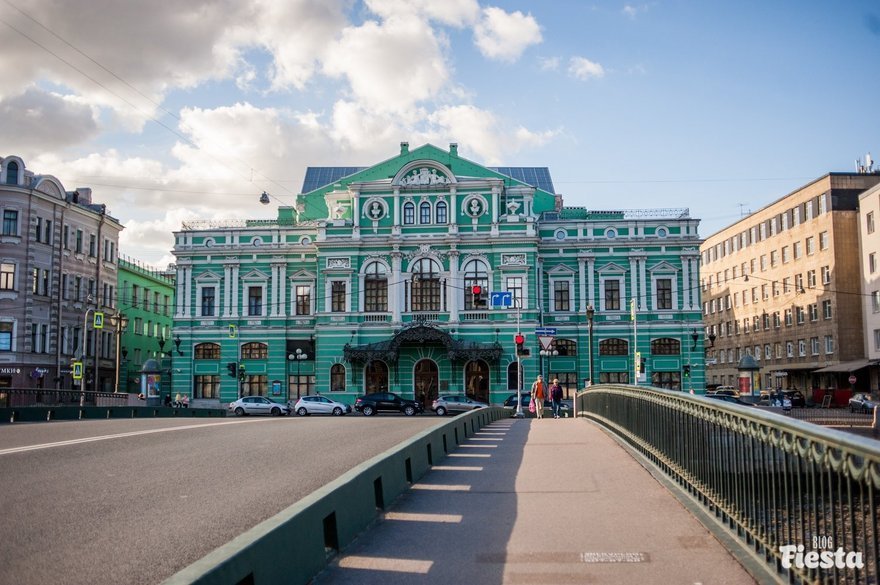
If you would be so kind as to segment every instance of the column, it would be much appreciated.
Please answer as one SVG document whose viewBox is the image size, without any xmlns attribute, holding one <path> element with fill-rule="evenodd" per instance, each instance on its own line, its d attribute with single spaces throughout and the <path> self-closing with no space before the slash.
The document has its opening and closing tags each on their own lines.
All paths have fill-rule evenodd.
<svg viewBox="0 0 880 585">
<path fill-rule="evenodd" d="M 597 307 L 595 297 L 595 284 L 594 280 L 595 276 L 595 258 L 587 258 L 587 275 L 588 297 L 588 304 L 591 305 L 595 308 Z"/>
<path fill-rule="evenodd" d="M 176 282 L 176 301 L 175 318 L 183 318 L 184 314 L 183 306 L 184 298 L 184 287 L 185 275 L 188 269 L 178 263 Z"/>
<path fill-rule="evenodd" d="M 450 322 L 458 322 L 460 308 L 459 303 L 462 296 L 460 293 L 461 286 L 459 276 L 459 261 L 460 253 L 456 248 L 449 251 L 449 282 L 452 290 L 451 297 L 447 297 L 448 306 L 450 314 Z M 447 286 L 447 291 L 451 288 Z"/>
<path fill-rule="evenodd" d="M 682 309 L 685 310 L 691 309 L 691 292 L 689 280 L 690 280 L 690 258 L 686 257 L 682 257 L 682 289 L 683 287 L 682 296 Z"/>
<path fill-rule="evenodd" d="M 192 268 L 187 266 L 185 274 L 184 297 L 183 305 L 184 317 L 189 318 L 193 316 L 192 305 Z"/>
<path fill-rule="evenodd" d="M 241 315 L 239 300 L 240 291 L 239 290 L 239 268 L 237 265 L 232 267 L 232 283 L 231 281 L 232 295 L 231 316 L 236 317 Z"/>
<path fill-rule="evenodd" d="M 627 309 L 629 306 L 629 300 L 632 299 L 636 299 L 636 304 L 637 310 L 640 306 L 640 302 L 638 299 L 638 282 L 637 259 L 634 257 L 630 257 L 630 294 L 627 300 Z"/>
<path fill-rule="evenodd" d="M 647 293 L 647 286 L 646 269 L 647 257 L 642 257 L 637 259 L 639 264 L 640 274 L 640 289 L 641 293 L 638 301 L 639 305 L 643 310 L 647 310 L 648 306 L 647 301 L 648 298 Z"/>
<path fill-rule="evenodd" d="M 405 283 L 402 282 L 401 275 L 401 264 L 402 254 L 396 246 L 394 250 L 391 254 L 392 262 L 391 286 L 389 290 L 389 301 L 391 306 L 392 316 L 392 322 L 397 323 L 401 323 L 401 313 L 404 287 Z"/>
<path fill-rule="evenodd" d="M 286 297 L 285 293 L 286 287 L 283 285 L 284 263 L 276 263 L 272 265 L 272 306 L 271 317 L 278 317 L 286 315 Z"/>
<path fill-rule="evenodd" d="M 232 290 L 233 292 L 232 283 L 232 265 L 228 264 L 224 266 L 223 295 L 223 304 L 222 317 L 227 318 L 232 315 Z"/>
<path fill-rule="evenodd" d="M 586 258 L 580 257 L 578 259 L 579 281 L 579 287 L 580 305 L 578 310 L 581 314 L 586 312 L 587 302 L 586 291 L 587 293 L 586 270 L 585 266 L 586 262 Z"/>
</svg>

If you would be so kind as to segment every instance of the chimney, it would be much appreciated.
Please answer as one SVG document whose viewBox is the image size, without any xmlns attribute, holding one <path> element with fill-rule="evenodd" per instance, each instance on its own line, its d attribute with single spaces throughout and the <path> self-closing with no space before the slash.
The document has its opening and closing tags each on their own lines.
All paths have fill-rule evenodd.
<svg viewBox="0 0 880 585">
<path fill-rule="evenodd" d="M 409 153 L 409 143 L 407 142 L 401 142 L 400 145 L 400 155 L 405 155 Z"/>
<path fill-rule="evenodd" d="M 449 145 L 449 149 L 450 155 L 454 156 L 458 156 L 458 144 L 456 143 L 450 143 Z"/>
</svg>

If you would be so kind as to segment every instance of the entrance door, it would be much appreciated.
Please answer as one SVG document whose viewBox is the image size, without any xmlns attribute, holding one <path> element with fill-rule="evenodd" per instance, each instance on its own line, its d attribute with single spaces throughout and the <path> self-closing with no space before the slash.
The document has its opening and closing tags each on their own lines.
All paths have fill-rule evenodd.
<svg viewBox="0 0 880 585">
<path fill-rule="evenodd" d="M 467 396 L 480 402 L 489 403 L 489 367 L 487 363 L 481 360 L 474 360 L 467 363 L 465 367 L 465 386 Z"/>
<path fill-rule="evenodd" d="M 434 399 L 438 398 L 438 390 L 439 372 L 437 364 L 433 360 L 427 359 L 422 359 L 415 364 L 414 373 L 414 399 L 421 402 L 424 405 L 425 409 L 429 409 Z"/>
</svg>

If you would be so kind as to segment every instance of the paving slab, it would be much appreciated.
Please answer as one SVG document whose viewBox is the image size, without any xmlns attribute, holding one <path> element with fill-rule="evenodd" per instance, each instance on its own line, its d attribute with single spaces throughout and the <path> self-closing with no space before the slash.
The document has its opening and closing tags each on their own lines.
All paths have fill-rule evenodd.
<svg viewBox="0 0 880 585">
<path fill-rule="evenodd" d="M 314 584 L 416 584 L 420 583 L 525 585 L 598 583 L 619 584 L 751 584 L 755 581 L 708 530 L 636 460 L 597 425 L 585 419 L 502 420 L 485 427 L 412 486 L 377 522 L 315 578 Z"/>
</svg>

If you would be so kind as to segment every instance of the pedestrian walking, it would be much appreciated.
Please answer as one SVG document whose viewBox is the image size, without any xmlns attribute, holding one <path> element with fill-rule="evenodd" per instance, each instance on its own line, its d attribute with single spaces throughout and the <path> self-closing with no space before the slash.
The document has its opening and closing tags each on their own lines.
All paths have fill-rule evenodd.
<svg viewBox="0 0 880 585">
<path fill-rule="evenodd" d="M 554 419 L 559 419 L 563 395 L 563 389 L 559 383 L 558 379 L 554 378 L 549 391 L 552 404 L 552 410 Z"/>
<path fill-rule="evenodd" d="M 538 375 L 536 380 L 533 384 L 531 390 L 531 398 L 534 400 L 536 409 L 536 415 L 538 419 L 543 419 L 543 411 L 544 401 L 547 395 L 542 375 Z"/>
</svg>

